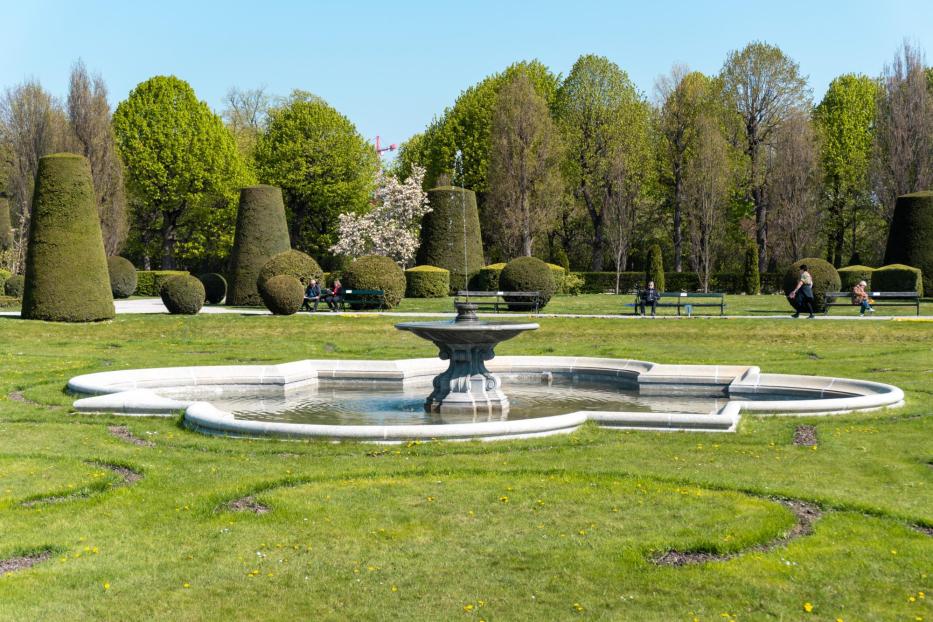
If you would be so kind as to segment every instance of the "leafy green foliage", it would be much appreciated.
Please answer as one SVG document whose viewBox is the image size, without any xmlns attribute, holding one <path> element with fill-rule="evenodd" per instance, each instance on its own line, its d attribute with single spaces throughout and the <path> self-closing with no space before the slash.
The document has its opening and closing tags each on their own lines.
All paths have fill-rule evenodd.
<svg viewBox="0 0 933 622">
<path fill-rule="evenodd" d="M 884 263 L 900 263 L 919 268 L 923 274 L 924 291 L 933 293 L 933 191 L 926 191 L 898 196 L 890 229 Z"/>
<path fill-rule="evenodd" d="M 760 293 L 761 289 L 760 275 L 758 267 L 758 249 L 757 244 L 754 239 L 750 239 L 747 244 L 745 249 L 743 267 L 743 285 L 742 290 L 745 294 L 752 295 L 756 295 Z"/>
<path fill-rule="evenodd" d="M 271 109 L 268 130 L 260 137 L 256 150 L 257 171 L 262 182 L 282 187 L 293 247 L 320 258 L 328 268 L 332 266 L 333 258 L 330 249 L 337 241 L 338 216 L 342 213 L 362 213 L 367 211 L 378 168 L 378 158 L 373 148 L 360 134 L 349 120 L 319 98 L 297 99 L 282 107 Z"/>
<path fill-rule="evenodd" d="M 4 294 L 9 297 L 20 299 L 22 299 L 25 286 L 25 279 L 23 275 L 12 275 L 7 278 L 4 283 Z"/>
<path fill-rule="evenodd" d="M 564 282 L 567 274 L 562 266 L 551 263 L 546 263 L 546 264 L 551 272 L 555 285 L 555 293 L 565 293 L 564 288 Z"/>
<path fill-rule="evenodd" d="M 841 291 L 851 291 L 853 287 L 863 280 L 868 284 L 868 288 L 872 286 L 872 276 L 874 269 L 870 267 L 861 265 L 852 265 L 837 269 L 841 282 Z"/>
<path fill-rule="evenodd" d="M 425 215 L 421 229 L 421 241 L 417 255 L 417 264 L 422 265 L 432 265 L 450 270 L 450 285 L 452 290 L 464 289 L 471 278 L 483 265 L 483 248 L 475 192 L 457 187 L 448 186 L 431 189 L 428 193 L 432 211 Z"/>
<path fill-rule="evenodd" d="M 304 287 L 298 279 L 288 274 L 279 274 L 261 282 L 259 290 L 263 303 L 274 315 L 294 315 L 299 309 L 304 299 Z"/>
<path fill-rule="evenodd" d="M 653 244 L 649 249 L 646 270 L 646 281 L 653 281 L 658 291 L 666 291 L 666 286 L 662 250 L 658 244 Z"/>
<path fill-rule="evenodd" d="M 136 269 L 130 261 L 120 256 L 112 256 L 107 258 L 107 264 L 110 282 L 111 291 L 114 298 L 128 298 L 136 291 L 138 279 Z"/>
<path fill-rule="evenodd" d="M 422 265 L 405 270 L 406 285 L 405 296 L 409 298 L 431 298 L 446 297 L 450 289 L 450 272 L 445 269 L 428 265 Z"/>
<path fill-rule="evenodd" d="M 189 274 L 169 278 L 161 287 L 160 294 L 163 303 L 171 314 L 196 315 L 203 306 L 205 299 L 205 289 L 200 280 Z"/>
<path fill-rule="evenodd" d="M 204 286 L 205 290 L 205 299 L 208 304 L 218 304 L 223 301 L 227 294 L 227 281 L 221 274 L 215 273 L 208 273 L 197 276 Z"/>
<path fill-rule="evenodd" d="M 285 274 L 292 276 L 299 280 L 312 278 L 316 279 L 319 283 L 323 283 L 324 274 L 318 263 L 310 256 L 300 251 L 294 250 L 289 250 L 274 256 L 263 265 L 257 278 L 257 286 L 261 286 L 262 282 L 274 276 Z"/>
<path fill-rule="evenodd" d="M 360 289 L 383 290 L 385 294 L 385 303 L 390 308 L 396 307 L 405 295 L 406 287 L 406 276 L 402 269 L 389 257 L 372 255 L 359 258 L 353 261 L 343 273 L 343 284 L 346 289 Z M 366 305 L 354 303 L 354 308 L 365 308 Z"/>
<path fill-rule="evenodd" d="M 137 271 L 137 283 L 136 294 L 140 296 L 156 297 L 160 295 L 161 289 L 165 282 L 177 276 L 187 275 L 188 271 L 170 270 L 154 270 L 152 271 Z"/>
<path fill-rule="evenodd" d="M 236 190 L 249 182 L 249 174 L 237 150 L 234 139 L 219 117 L 212 112 L 206 103 L 199 101 L 189 84 L 173 76 L 156 76 L 138 85 L 113 113 L 113 125 L 118 147 L 126 166 L 126 179 L 131 195 L 131 241 L 139 254 L 147 256 L 162 255 L 162 268 L 173 269 L 178 261 L 216 260 L 227 256 L 232 242 Z"/>
<path fill-rule="evenodd" d="M 8 198 L 0 196 L 0 251 L 6 251 L 12 248 L 14 240 L 10 209 L 10 203 Z"/>
<path fill-rule="evenodd" d="M 469 289 L 476 291 L 499 291 L 499 281 L 501 273 L 507 264 L 504 262 L 486 265 L 478 271 L 471 279 L 469 283 Z"/>
<path fill-rule="evenodd" d="M 813 279 L 812 289 L 814 297 L 814 310 L 818 312 L 825 312 L 825 293 L 830 292 L 840 291 L 841 283 L 840 275 L 833 265 L 822 259 L 816 258 L 806 258 L 794 262 L 786 271 L 783 278 L 783 290 L 785 294 L 790 294 L 795 288 L 799 280 L 801 265 L 806 265 Z"/>
<path fill-rule="evenodd" d="M 231 282 L 227 303 L 231 305 L 259 305 L 261 301 L 257 287 L 257 278 L 261 269 L 270 258 L 291 249 L 281 189 L 273 186 L 262 185 L 243 188 L 240 192 L 235 238 L 230 263 Z"/>
<path fill-rule="evenodd" d="M 922 271 L 918 268 L 901 264 L 890 264 L 877 269 L 872 272 L 872 290 L 879 291 L 917 292 L 922 296 L 924 292 Z"/>
<path fill-rule="evenodd" d="M 502 271 L 499 278 L 499 286 L 502 291 L 524 292 L 539 291 L 539 309 L 544 308 L 557 290 L 552 270 L 545 262 L 535 257 L 519 257 L 509 262 Z M 527 310 L 527 307 L 517 306 L 513 309 L 511 305 L 509 310 Z M 526 302 L 528 299 L 515 299 L 520 302 Z"/>
<path fill-rule="evenodd" d="M 115 313 L 91 173 L 87 159 L 75 154 L 63 153 L 43 157 L 39 161 L 29 234 L 25 268 L 26 285 L 23 294 L 22 317 L 50 321 L 87 322 L 113 318 Z"/>
</svg>

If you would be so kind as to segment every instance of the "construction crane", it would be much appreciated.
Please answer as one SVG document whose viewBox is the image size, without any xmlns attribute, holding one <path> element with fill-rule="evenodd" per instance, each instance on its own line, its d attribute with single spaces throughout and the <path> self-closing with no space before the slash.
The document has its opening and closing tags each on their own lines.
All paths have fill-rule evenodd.
<svg viewBox="0 0 933 622">
<path fill-rule="evenodd" d="M 375 150 L 380 156 L 384 153 L 390 151 L 395 151 L 399 145 L 393 143 L 386 147 L 381 147 L 380 140 L 380 136 L 377 135 L 375 142 Z"/>
</svg>

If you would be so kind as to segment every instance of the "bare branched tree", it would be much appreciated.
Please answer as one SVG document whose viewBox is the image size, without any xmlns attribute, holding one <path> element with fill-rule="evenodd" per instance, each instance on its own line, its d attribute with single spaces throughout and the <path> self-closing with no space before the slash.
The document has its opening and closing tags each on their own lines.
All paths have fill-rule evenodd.
<svg viewBox="0 0 933 622">
<path fill-rule="evenodd" d="M 933 187 L 933 94 L 929 88 L 923 52 L 905 41 L 891 64 L 885 66 L 882 78 L 882 87 L 876 107 L 874 151 L 871 176 L 873 188 L 881 204 L 885 219 L 890 222 L 896 196 Z"/>
<path fill-rule="evenodd" d="M 551 224 L 561 193 L 559 138 L 544 98 L 536 92 L 531 81 L 524 72 L 518 72 L 501 89 L 492 121 L 492 145 L 489 172 L 489 201 L 498 222 L 496 237 L 509 257 L 532 255 L 535 237 Z"/>
<path fill-rule="evenodd" d="M 60 103 L 42 88 L 37 81 L 31 80 L 12 88 L 7 89 L 0 103 L 0 140 L 4 162 L 6 192 L 10 197 L 14 231 L 12 267 L 13 271 L 21 271 L 27 240 L 35 178 L 39 159 L 43 156 L 65 149 L 72 141 L 65 113 Z"/>
<path fill-rule="evenodd" d="M 272 100 L 265 90 L 265 85 L 258 88 L 242 90 L 237 87 L 233 87 L 228 90 L 225 99 L 226 106 L 222 114 L 225 123 L 235 137 L 238 149 L 243 157 L 251 157 L 255 148 L 257 139 L 266 121 Z"/>
<path fill-rule="evenodd" d="M 86 156 L 90 163 L 105 249 L 108 255 L 115 255 L 119 253 L 126 239 L 128 230 L 126 202 L 124 188 L 122 164 L 115 147 L 111 123 L 111 111 L 107 99 L 107 90 L 102 78 L 98 75 L 92 78 L 80 59 L 72 68 L 67 106 L 69 119 L 77 143 L 76 150 Z"/>
</svg>

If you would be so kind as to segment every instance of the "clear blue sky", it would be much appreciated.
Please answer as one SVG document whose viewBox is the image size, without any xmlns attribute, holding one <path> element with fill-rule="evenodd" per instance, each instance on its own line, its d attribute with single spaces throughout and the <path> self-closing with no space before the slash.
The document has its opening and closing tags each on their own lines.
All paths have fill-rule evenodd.
<svg viewBox="0 0 933 622">
<path fill-rule="evenodd" d="M 191 83 L 199 97 L 220 112 L 225 92 L 232 86 L 251 88 L 264 85 L 271 94 L 286 95 L 296 87 L 320 95 L 352 120 L 370 140 L 380 133 L 384 142 L 399 142 L 419 131 L 468 86 L 518 60 L 536 58 L 564 76 L 580 54 L 603 54 L 626 70 L 641 90 L 651 97 L 655 79 L 677 62 L 708 73 L 718 72 L 727 53 L 757 39 L 776 44 L 800 64 L 818 101 L 832 77 L 849 71 L 877 75 L 905 37 L 926 50 L 928 64 L 933 62 L 933 0 L 875 1 L 741 1 L 659 0 L 634 2 L 573 0 L 444 2 L 301 1 L 226 2 L 119 0 L 112 1 L 4 0 L 0 4 L 0 88 L 34 77 L 56 95 L 65 96 L 70 65 L 79 57 L 108 83 L 112 105 L 120 102 L 137 83 L 157 74 L 175 74 Z"/>
</svg>

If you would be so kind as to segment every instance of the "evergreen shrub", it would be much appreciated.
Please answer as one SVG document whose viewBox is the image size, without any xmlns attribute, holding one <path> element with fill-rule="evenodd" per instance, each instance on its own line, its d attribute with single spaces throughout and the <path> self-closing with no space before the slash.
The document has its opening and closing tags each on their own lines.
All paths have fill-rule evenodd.
<svg viewBox="0 0 933 622">
<path fill-rule="evenodd" d="M 900 196 L 896 200 L 894 212 L 890 227 L 884 262 L 888 264 L 899 264 L 919 268 L 922 274 L 924 290 L 928 292 L 933 291 L 933 191 L 928 190 Z"/>
<path fill-rule="evenodd" d="M 555 293 L 564 293 L 564 283 L 566 275 L 564 268 L 559 265 L 547 263 L 548 268 L 551 270 L 552 278 L 554 279 L 555 287 Z"/>
<path fill-rule="evenodd" d="M 287 274 L 279 274 L 259 283 L 259 290 L 263 303 L 275 315 L 292 315 L 298 311 L 304 299 L 304 287 L 297 277 Z"/>
<path fill-rule="evenodd" d="M 97 321 L 114 318 L 115 312 L 89 161 L 84 157 L 70 152 L 40 157 L 35 184 L 24 273 L 25 283 L 21 316 L 25 319 L 73 322 Z"/>
<path fill-rule="evenodd" d="M 851 291 L 853 287 L 863 280 L 867 283 L 870 289 L 872 281 L 873 268 L 861 265 L 851 265 L 846 267 L 840 268 L 838 270 L 841 282 L 841 291 Z"/>
<path fill-rule="evenodd" d="M 323 281 L 324 274 L 318 263 L 310 256 L 300 251 L 294 250 L 288 250 L 272 257 L 261 267 L 257 279 L 257 291 L 260 284 L 271 277 L 286 274 L 294 277 L 299 280 L 313 278 L 320 282 Z"/>
<path fill-rule="evenodd" d="M 744 253 L 743 276 L 742 292 L 749 295 L 756 295 L 760 293 L 761 289 L 761 282 L 758 264 L 758 255 L 759 251 L 756 240 L 750 239 L 747 244 Z"/>
<path fill-rule="evenodd" d="M 450 290 L 450 274 L 448 270 L 434 266 L 416 266 L 405 271 L 406 285 L 405 296 L 409 298 L 437 298 L 447 296 Z"/>
<path fill-rule="evenodd" d="M 197 276 L 204 286 L 205 290 L 206 302 L 209 304 L 218 304 L 222 302 L 227 294 L 227 281 L 221 274 L 215 273 L 208 273 Z"/>
<path fill-rule="evenodd" d="M 498 291 L 500 275 L 502 271 L 505 267 L 507 263 L 495 263 L 483 267 L 470 279 L 469 289 L 475 291 Z"/>
<path fill-rule="evenodd" d="M 0 196 L 0 251 L 10 250 L 13 245 L 13 232 L 10 208 L 10 203 L 8 198 Z"/>
<path fill-rule="evenodd" d="M 260 185 L 241 188 L 233 247 L 231 252 L 229 271 L 230 277 L 229 290 L 226 295 L 228 305 L 247 306 L 258 306 L 262 303 L 257 286 L 259 272 L 271 258 L 290 249 L 291 247 L 281 189 L 273 186 Z"/>
<path fill-rule="evenodd" d="M 783 290 L 786 295 L 793 291 L 799 279 L 801 265 L 807 265 L 813 280 L 814 310 L 818 312 L 826 311 L 825 302 L 825 293 L 830 292 L 840 291 L 841 281 L 839 274 L 833 265 L 823 259 L 815 258 L 804 258 L 793 263 L 786 271 L 783 278 Z M 792 307 L 794 301 L 790 301 Z"/>
<path fill-rule="evenodd" d="M 0 269 L 0 293 L 4 290 L 5 281 L 13 275 L 10 271 L 4 269 Z"/>
<path fill-rule="evenodd" d="M 189 274 L 184 274 L 165 281 L 161 288 L 160 295 L 163 303 L 171 314 L 196 315 L 204 305 L 205 295 L 204 287 L 200 280 Z"/>
<path fill-rule="evenodd" d="M 4 294 L 7 296 L 22 299 L 25 287 L 25 279 L 23 275 L 13 275 L 6 279 L 4 286 Z"/>
<path fill-rule="evenodd" d="M 432 211 L 425 215 L 422 222 L 417 261 L 418 265 L 431 265 L 449 270 L 451 291 L 465 289 L 473 276 L 482 268 L 484 259 L 480 225 L 475 193 L 471 190 L 450 186 L 443 186 L 427 191 Z"/>
<path fill-rule="evenodd" d="M 502 271 L 499 278 L 499 286 L 502 291 L 520 291 L 524 292 L 535 291 L 540 292 L 539 301 L 539 309 L 544 308 L 556 291 L 556 286 L 552 271 L 546 263 L 535 257 L 519 257 L 509 262 Z M 525 306 L 518 305 L 514 306 L 510 305 L 509 310 L 527 310 Z M 517 299 L 511 300 L 506 296 L 506 302 L 527 302 L 527 299 Z"/>
<path fill-rule="evenodd" d="M 161 295 L 162 286 L 169 280 L 175 277 L 187 275 L 188 271 L 168 270 L 153 270 L 151 271 L 137 271 L 137 281 L 136 294 L 140 296 L 157 297 Z"/>
<path fill-rule="evenodd" d="M 112 256 L 107 258 L 107 262 L 111 291 L 114 298 L 124 299 L 131 297 L 136 290 L 138 278 L 136 268 L 129 260 L 119 256 Z"/>
<path fill-rule="evenodd" d="M 873 271 L 871 284 L 873 290 L 891 292 L 908 292 L 916 291 L 922 297 L 924 293 L 924 285 L 922 271 L 917 268 L 900 264 L 893 264 L 884 266 Z"/>
<path fill-rule="evenodd" d="M 342 282 L 346 290 L 383 290 L 385 294 L 385 302 L 388 308 L 394 308 L 399 304 L 405 294 L 406 286 L 406 279 L 404 271 L 390 257 L 371 255 L 355 259 L 344 272 Z M 376 305 L 361 303 L 354 303 L 350 306 L 355 309 L 370 308 Z"/>
<path fill-rule="evenodd" d="M 649 249 L 646 273 L 646 281 L 654 281 L 655 287 L 658 291 L 666 291 L 665 275 L 663 265 L 663 257 L 661 249 L 658 244 L 654 244 Z"/>
</svg>

